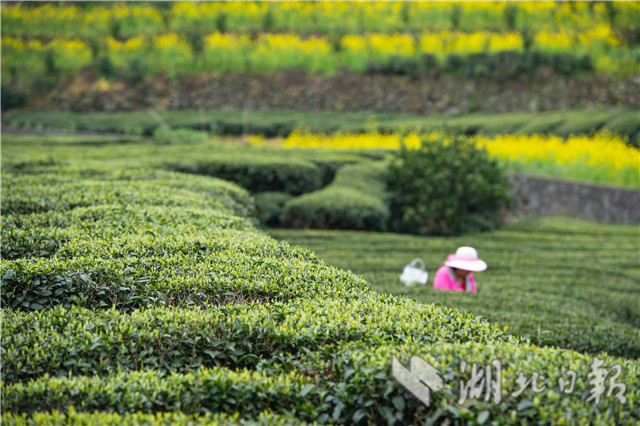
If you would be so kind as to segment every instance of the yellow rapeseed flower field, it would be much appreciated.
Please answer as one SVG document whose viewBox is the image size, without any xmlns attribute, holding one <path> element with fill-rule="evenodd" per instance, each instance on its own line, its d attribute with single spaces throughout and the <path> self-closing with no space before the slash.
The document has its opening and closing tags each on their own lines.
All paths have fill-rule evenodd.
<svg viewBox="0 0 640 426">
<path fill-rule="evenodd" d="M 535 170 L 535 165 L 541 170 L 564 169 L 562 176 L 630 186 L 640 186 L 640 150 L 626 144 L 624 138 L 609 131 L 604 130 L 591 135 L 573 135 L 566 139 L 552 135 L 520 135 L 508 134 L 493 136 L 477 136 L 473 138 L 477 146 L 485 148 L 489 154 L 512 164 L 527 166 L 526 170 Z M 373 133 L 360 134 L 350 133 L 338 133 L 330 135 L 314 134 L 298 130 L 291 133 L 283 142 L 283 146 L 289 148 L 356 149 L 379 149 L 394 150 L 399 148 L 402 143 L 410 149 L 416 149 L 421 145 L 422 140 L 431 141 L 439 139 L 444 134 L 437 132 L 420 134 L 410 133 L 404 136 L 398 133 L 387 134 Z"/>
</svg>

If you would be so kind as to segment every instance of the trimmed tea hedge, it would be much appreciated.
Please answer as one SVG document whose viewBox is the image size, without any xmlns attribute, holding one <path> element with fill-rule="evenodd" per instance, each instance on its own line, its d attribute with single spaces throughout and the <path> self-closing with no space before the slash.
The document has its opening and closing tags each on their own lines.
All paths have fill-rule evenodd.
<svg viewBox="0 0 640 426">
<path fill-rule="evenodd" d="M 507 424 L 535 423 L 552 424 L 567 420 L 576 423 L 614 424 L 640 418 L 638 402 L 638 365 L 628 360 L 620 361 L 604 356 L 597 358 L 555 349 L 541 349 L 530 346 L 515 347 L 509 344 L 443 344 L 427 347 L 411 343 L 396 343 L 372 348 L 352 342 L 335 351 L 311 354 L 293 364 L 301 373 L 283 371 L 281 363 L 259 367 L 256 372 L 244 369 L 234 371 L 219 367 L 208 369 L 202 368 L 187 374 L 170 373 L 165 375 L 152 371 L 116 374 L 106 377 L 77 376 L 70 378 L 44 377 L 34 381 L 4 386 L 2 405 L 4 414 L 11 408 L 27 415 L 44 411 L 66 412 L 73 406 L 73 410 L 116 412 L 121 415 L 128 413 L 180 412 L 187 415 L 217 413 L 233 414 L 240 409 L 248 416 L 258 416 L 267 409 L 284 414 L 295 412 L 297 419 L 322 423 L 365 423 L 410 424 L 429 416 L 432 420 L 482 423 L 481 419 Z M 393 357 L 406 366 L 412 355 L 422 358 L 440 372 L 443 382 L 441 391 L 433 393 L 430 408 L 425 407 L 389 374 Z M 474 396 L 462 397 L 457 388 L 473 382 L 471 363 L 500 372 L 500 390 L 486 392 L 483 385 Z M 600 364 L 605 371 L 618 364 L 622 375 L 610 383 L 625 386 L 613 388 L 611 395 L 586 402 L 591 396 L 590 374 Z M 559 386 L 560 380 L 570 380 L 575 377 L 570 389 Z M 533 386 L 522 383 L 521 378 L 531 379 L 538 376 Z"/>
<path fill-rule="evenodd" d="M 257 215 L 260 222 L 268 226 L 276 226 L 280 225 L 280 217 L 285 204 L 295 197 L 290 194 L 282 192 L 263 192 L 255 195 L 255 200 Z"/>
<path fill-rule="evenodd" d="M 417 115 L 393 113 L 308 111 L 251 110 L 245 127 L 242 121 L 245 113 L 241 110 L 179 110 L 157 111 L 158 116 L 172 128 L 189 128 L 203 130 L 222 135 L 262 134 L 268 137 L 272 135 L 286 137 L 294 130 L 302 128 L 316 133 L 351 132 L 366 132 L 378 130 L 396 131 L 400 129 L 411 130 L 439 130 L 445 125 L 462 133 L 491 135 L 507 133 L 540 134 L 557 134 L 566 138 L 570 133 L 555 133 L 556 127 L 580 124 L 571 130 L 575 133 L 589 133 L 605 127 L 617 133 L 628 136 L 631 143 L 637 146 L 640 135 L 640 124 L 638 120 L 638 110 L 618 108 L 539 112 L 535 114 L 518 112 L 495 114 L 486 113 Z M 3 126 L 40 130 L 55 129 L 78 131 L 105 132 L 152 135 L 161 124 L 145 111 L 133 111 L 124 113 L 112 112 L 93 112 L 89 113 L 37 110 L 14 112 L 2 115 Z M 273 133 L 283 127 L 283 116 L 289 124 L 286 131 Z M 146 129 L 142 132 L 136 132 L 131 129 Z M 201 122 L 204 115 L 205 123 Z"/>
<path fill-rule="evenodd" d="M 322 175 L 317 166 L 310 162 L 295 160 L 273 158 L 238 156 L 232 157 L 217 157 L 206 162 L 169 164 L 169 167 L 179 171 L 211 176 L 234 182 L 254 193 L 269 191 L 280 191 L 295 194 L 300 194 L 318 189 L 322 183 Z"/>
<path fill-rule="evenodd" d="M 294 199 L 285 204 L 282 214 L 282 222 L 285 226 L 297 228 L 312 228 L 385 230 L 390 214 L 386 199 L 384 163 L 380 162 L 369 162 L 361 164 L 345 166 L 339 170 L 333 183 L 324 189 Z"/>
<path fill-rule="evenodd" d="M 140 412 L 121 415 L 116 413 L 96 412 L 77 412 L 72 407 L 65 413 L 58 411 L 28 414 L 15 414 L 11 413 L 3 415 L 3 420 L 6 424 L 15 425 L 24 425 L 31 424 L 46 425 L 69 424 L 96 424 L 112 426 L 131 425 L 164 425 L 168 424 L 177 425 L 197 425 L 201 424 L 234 425 L 274 425 L 307 424 L 292 416 L 279 415 L 267 410 L 256 417 L 245 418 L 238 412 L 231 415 L 226 413 L 211 415 L 186 415 L 180 412 L 170 413 L 145 414 Z"/>
<path fill-rule="evenodd" d="M 60 307 L 36 313 L 4 313 L 3 328 L 7 334 L 2 341 L 6 353 L 3 358 L 3 381 L 13 383 L 47 375 L 66 377 L 70 374 L 91 374 L 106 375 L 121 371 L 153 369 L 163 373 L 192 371 L 196 368 L 222 366 L 253 367 L 259 363 L 289 354 L 301 356 L 308 352 L 353 341 L 372 346 L 396 340 L 430 343 L 435 342 L 492 342 L 512 339 L 498 329 L 475 317 L 449 310 L 420 305 L 407 299 L 402 300 L 365 293 L 337 300 L 319 298 L 287 302 L 239 304 L 211 307 L 206 310 L 157 308 L 124 313 L 113 310 L 95 311 L 74 307 L 68 309 Z"/>
</svg>

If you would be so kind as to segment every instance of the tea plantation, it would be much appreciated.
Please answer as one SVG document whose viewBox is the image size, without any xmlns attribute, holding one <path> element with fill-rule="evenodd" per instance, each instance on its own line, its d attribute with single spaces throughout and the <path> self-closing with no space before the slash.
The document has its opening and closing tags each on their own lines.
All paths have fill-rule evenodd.
<svg viewBox="0 0 640 426">
<path fill-rule="evenodd" d="M 559 218 L 528 218 L 507 226 L 496 232 L 469 234 L 452 238 L 436 237 L 423 238 L 407 235 L 368 232 L 270 229 L 269 235 L 312 250 L 327 263 L 360 274 L 376 291 L 409 297 L 425 303 L 437 303 L 482 316 L 515 334 L 529 337 L 538 344 L 557 346 L 594 354 L 602 352 L 634 359 L 640 357 L 640 299 L 638 294 L 640 229 L 632 225 L 610 225 Z M 478 249 L 480 257 L 488 263 L 488 271 L 475 274 L 479 293 L 471 294 L 441 291 L 433 288 L 433 277 L 448 255 L 461 245 L 470 245 Z M 427 286 L 406 287 L 398 279 L 404 266 L 417 257 L 423 258 L 429 275 Z"/>
<path fill-rule="evenodd" d="M 638 348 L 638 313 L 632 280 L 637 281 L 637 258 L 612 259 L 604 246 L 599 254 L 603 265 L 620 266 L 608 299 L 595 283 L 580 282 L 585 291 L 572 308 L 579 311 L 596 297 L 593 310 L 618 307 L 607 322 L 595 316 L 592 325 L 604 324 L 621 351 L 614 354 L 575 351 L 560 347 L 539 347 L 471 313 L 378 292 L 358 274 L 325 264 L 312 252 L 271 238 L 255 223 L 253 199 L 247 190 L 217 178 L 176 171 L 177 166 L 197 168 L 200 160 L 245 156 L 247 162 L 266 153 L 246 146 L 242 151 L 219 142 L 177 143 L 88 136 L 53 137 L 4 134 L 2 144 L 2 366 L 2 424 L 198 424 L 298 424 L 303 423 L 418 424 L 426 421 L 487 424 L 628 424 L 640 420 L 640 367 L 630 352 Z M 474 238 L 488 242 L 482 249 L 494 269 L 478 279 L 486 284 L 479 296 L 489 301 L 492 288 L 502 291 L 492 306 L 515 297 L 506 283 L 525 275 L 524 291 L 547 284 L 552 272 L 566 278 L 577 271 L 559 266 L 563 259 L 531 256 L 531 251 L 560 250 L 544 233 L 534 240 L 523 226 Z M 407 367 L 420 357 L 438 371 L 444 385 L 432 393 L 428 406 L 415 397 L 393 374 L 394 358 Z M 339 165 L 366 161 L 365 155 L 324 153 L 318 158 L 299 158 L 314 164 L 325 164 L 328 177 Z M 588 246 L 575 230 L 576 245 L 561 248 L 566 261 Z M 455 246 L 459 241 L 436 239 L 431 253 Z M 593 262 L 583 264 L 595 282 L 598 268 Z M 576 327 L 565 334 L 566 340 L 577 330 L 588 336 L 593 329 Z M 527 259 L 545 260 L 531 277 L 533 265 Z M 538 309 L 528 305 L 521 315 Z M 585 320 L 589 311 L 575 316 Z"/>
</svg>

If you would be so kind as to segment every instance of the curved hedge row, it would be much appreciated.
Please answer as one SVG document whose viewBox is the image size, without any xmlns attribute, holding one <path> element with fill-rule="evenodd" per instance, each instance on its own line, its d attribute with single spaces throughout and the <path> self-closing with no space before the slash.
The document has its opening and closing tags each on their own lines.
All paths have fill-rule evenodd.
<svg viewBox="0 0 640 426">
<path fill-rule="evenodd" d="M 108 426 L 131 426 L 143 424 L 148 425 L 164 425 L 168 424 L 184 426 L 217 424 L 215 425 L 289 425 L 293 423 L 307 425 L 292 415 L 286 415 L 274 414 L 271 410 L 266 410 L 258 416 L 242 417 L 240 413 L 228 414 L 224 413 L 199 415 L 189 415 L 179 412 L 170 412 L 150 414 L 145 414 L 140 412 L 123 414 L 100 412 L 77 412 L 71 407 L 66 413 L 58 411 L 23 414 L 4 413 L 3 418 L 6 424 L 17 425 L 37 424 L 42 425 L 73 424 L 98 424 Z"/>
<path fill-rule="evenodd" d="M 282 215 L 282 221 L 285 226 L 296 228 L 382 230 L 386 225 L 389 215 L 387 206 L 378 199 L 350 188 L 330 187 L 293 199 L 285 205 Z"/>
<path fill-rule="evenodd" d="M 368 230 L 382 230 L 386 229 L 390 214 L 387 202 L 384 162 L 369 162 L 360 164 L 345 166 L 339 169 L 332 184 L 318 191 L 295 198 L 286 203 L 281 214 L 281 221 L 285 226 L 295 228 L 345 229 Z"/>
<path fill-rule="evenodd" d="M 235 371 L 220 367 L 199 369 L 187 374 L 171 373 L 166 375 L 151 371 L 115 374 L 107 377 L 76 376 L 71 378 L 43 377 L 34 381 L 3 386 L 3 414 L 15 410 L 28 416 L 43 411 L 67 412 L 73 406 L 73 410 L 127 413 L 179 412 L 188 415 L 243 412 L 245 416 L 257 417 L 267 409 L 283 415 L 295 412 L 296 420 L 339 423 L 363 424 L 367 422 L 394 424 L 411 424 L 428 415 L 431 420 L 484 423 L 489 419 L 505 424 L 520 424 L 524 423 L 551 424 L 562 421 L 579 424 L 615 424 L 640 418 L 638 379 L 640 375 L 637 364 L 627 360 L 620 362 L 606 356 L 592 357 L 567 351 L 503 344 L 442 344 L 428 347 L 413 343 L 398 343 L 371 348 L 352 342 L 335 351 L 320 352 L 289 363 L 298 371 L 288 371 L 278 362 L 254 371 L 243 369 Z M 432 393 L 431 407 L 427 408 L 394 379 L 389 370 L 394 357 L 407 366 L 411 356 L 420 357 L 437 369 L 443 380 L 442 390 Z M 587 402 L 593 388 L 589 374 L 597 364 L 606 370 L 617 364 L 623 374 L 610 383 L 625 386 L 612 388 L 612 395 Z M 500 372 L 499 390 L 486 392 L 483 387 L 476 387 L 477 393 L 462 397 L 458 387 L 475 383 L 471 363 Z M 532 386 L 520 380 L 538 377 Z M 560 384 L 561 380 L 572 381 L 571 387 Z"/>
<path fill-rule="evenodd" d="M 270 191 L 282 191 L 293 194 L 300 194 L 318 189 L 322 183 L 322 175 L 320 169 L 314 164 L 308 161 L 252 156 L 237 156 L 235 157 L 217 157 L 209 160 L 196 163 L 174 163 L 169 165 L 170 168 L 184 172 L 212 176 L 234 182 L 247 189 L 252 193 Z"/>
<path fill-rule="evenodd" d="M 1 341 L 6 352 L 3 358 L 2 372 L 4 383 L 22 382 L 49 374 L 55 377 L 66 377 L 70 374 L 94 374 L 105 376 L 118 371 L 138 371 L 152 369 L 161 373 L 188 372 L 200 367 L 254 368 L 258 364 L 286 355 L 302 356 L 309 351 L 317 351 L 326 346 L 337 349 L 344 343 L 355 342 L 372 347 L 397 340 L 428 343 L 439 342 L 486 342 L 509 341 L 513 339 L 481 320 L 470 315 L 422 305 L 409 301 L 363 293 L 346 299 L 299 299 L 285 303 L 233 305 L 210 307 L 206 310 L 156 308 L 122 314 L 116 310 L 93 311 L 83 308 L 57 308 L 33 313 L 6 312 L 3 316 L 3 328 L 6 334 Z"/>
</svg>

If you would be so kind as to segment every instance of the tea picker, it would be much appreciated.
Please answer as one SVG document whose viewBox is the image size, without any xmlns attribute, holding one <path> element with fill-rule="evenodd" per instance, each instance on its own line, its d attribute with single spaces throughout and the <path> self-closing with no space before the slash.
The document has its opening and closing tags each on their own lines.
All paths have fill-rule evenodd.
<svg viewBox="0 0 640 426">
<path fill-rule="evenodd" d="M 455 254 L 450 254 L 442 267 L 440 267 L 436 273 L 434 280 L 434 288 L 443 290 L 460 291 L 477 292 L 475 279 L 473 272 L 483 271 L 487 269 L 487 265 L 483 260 L 479 259 L 476 249 L 466 246 L 462 246 L 457 249 Z"/>
</svg>

